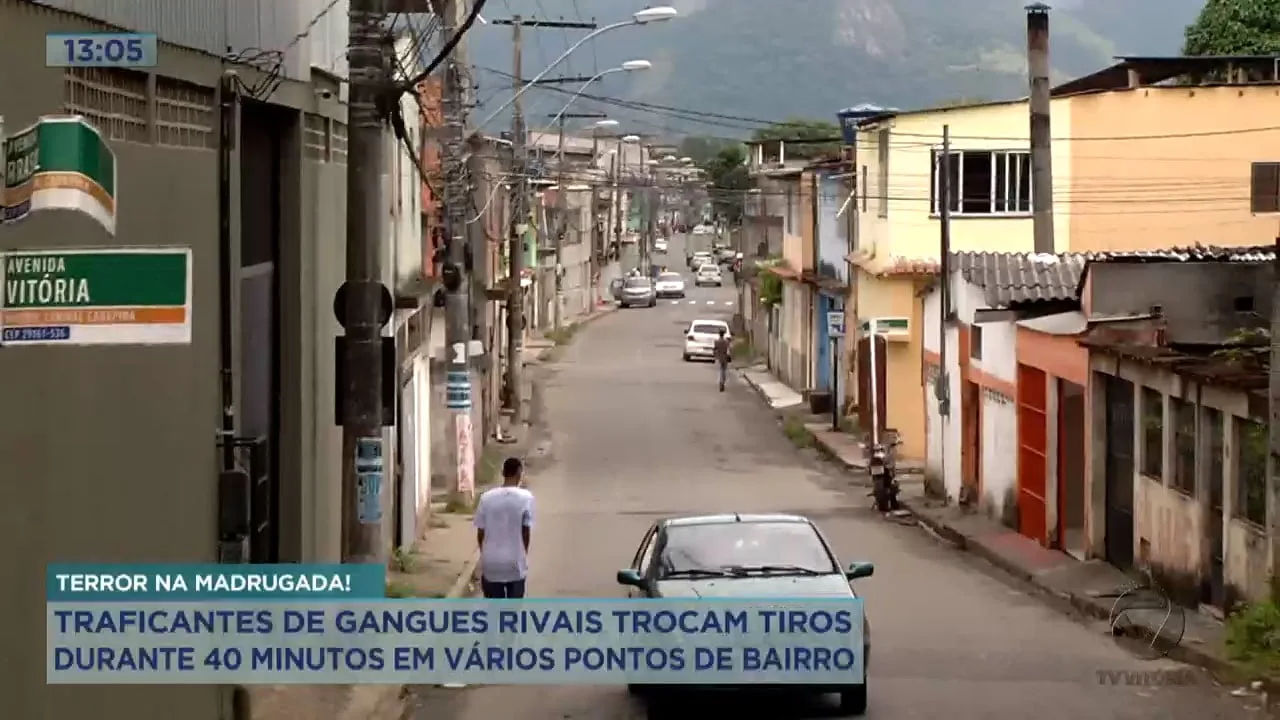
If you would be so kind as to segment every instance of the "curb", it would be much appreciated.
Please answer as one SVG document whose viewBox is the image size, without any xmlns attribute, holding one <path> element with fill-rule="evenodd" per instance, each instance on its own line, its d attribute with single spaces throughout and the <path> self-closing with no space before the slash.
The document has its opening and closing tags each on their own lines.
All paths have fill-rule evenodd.
<svg viewBox="0 0 1280 720">
<path fill-rule="evenodd" d="M 475 580 L 480 559 L 480 551 L 476 550 L 467 562 L 453 585 L 446 595 L 446 599 L 457 599 L 467 596 Z"/>
<path fill-rule="evenodd" d="M 1039 589 L 1066 603 L 1073 609 L 1088 617 L 1106 622 L 1112 621 L 1112 605 L 1102 600 L 1080 593 L 1054 589 L 1039 580 L 1035 573 L 1021 567 L 978 544 L 969 542 L 968 538 L 947 524 L 918 510 L 909 502 L 902 502 L 903 507 L 908 510 L 917 521 L 938 536 L 956 547 L 981 559 L 1005 573 L 1027 582 Z M 1235 671 L 1228 662 L 1199 647 L 1180 644 L 1171 650 L 1168 655 L 1170 659 L 1202 668 L 1219 677 L 1230 675 Z M 1144 639 L 1151 639 L 1151 633 L 1144 632 Z"/>
<path fill-rule="evenodd" d="M 1005 573 L 1034 586 L 1040 590 L 1065 603 L 1072 609 L 1088 617 L 1110 623 L 1112 619 L 1112 605 L 1097 598 L 1075 592 L 1057 590 L 1040 581 L 1035 573 L 989 550 L 981 544 L 969 542 L 967 537 L 949 525 L 913 506 L 915 502 L 903 500 L 902 505 L 920 525 L 924 526 L 935 535 L 959 549 L 981 559 Z M 1197 646 L 1180 644 L 1169 652 L 1168 658 L 1202 668 L 1221 678 L 1234 673 L 1234 668 L 1226 661 Z M 811 432 L 819 451 L 847 472 L 861 472 L 862 469 L 843 459 L 819 436 Z M 1151 634 L 1146 631 L 1144 639 L 1151 639 Z"/>
</svg>

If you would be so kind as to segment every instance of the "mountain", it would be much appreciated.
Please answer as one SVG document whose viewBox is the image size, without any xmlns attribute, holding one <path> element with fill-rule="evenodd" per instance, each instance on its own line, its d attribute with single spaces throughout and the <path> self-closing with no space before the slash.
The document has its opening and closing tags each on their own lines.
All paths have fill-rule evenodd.
<svg viewBox="0 0 1280 720">
<path fill-rule="evenodd" d="M 651 60 L 653 70 L 602 79 L 588 93 L 734 116 L 775 121 L 796 116 L 833 119 L 837 109 L 863 103 L 904 108 L 922 107 L 957 99 L 1000 99 L 1021 96 L 1027 91 L 1024 0 L 671 0 L 682 14 L 669 22 L 611 31 L 588 43 L 557 69 L 561 75 L 583 75 L 636 58 Z M 1179 53 L 1184 29 L 1197 15 L 1205 0 L 1064 0 L 1051 10 L 1051 64 L 1057 80 L 1087 74 L 1112 63 L 1115 55 L 1171 55 Z M 642 0 L 501 0 L 487 4 L 485 17 L 496 18 L 508 12 L 543 19 L 594 19 L 602 25 L 620 20 L 643 6 Z M 511 28 L 490 24 L 472 29 L 468 56 L 479 69 L 480 97 L 504 97 L 510 80 L 482 68 L 511 71 Z M 664 115 L 593 106 L 585 99 L 575 110 L 602 110 L 642 133 L 661 127 L 681 133 L 738 136 L 754 125 L 736 120 L 707 125 Z M 524 74 L 531 77 L 586 31 L 525 28 Z M 537 112 L 529 111 L 531 124 L 557 110 L 569 95 L 538 90 Z"/>
</svg>

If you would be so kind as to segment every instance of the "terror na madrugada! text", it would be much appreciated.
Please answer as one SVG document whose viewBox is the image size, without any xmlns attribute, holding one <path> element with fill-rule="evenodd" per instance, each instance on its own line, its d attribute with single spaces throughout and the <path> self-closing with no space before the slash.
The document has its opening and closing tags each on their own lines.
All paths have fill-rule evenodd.
<svg viewBox="0 0 1280 720">
<path fill-rule="evenodd" d="M 752 610 L 663 610 L 622 608 L 611 610 L 403 610 L 295 610 L 205 609 L 145 610 L 137 609 L 53 610 L 58 634 L 209 634 L 232 635 L 295 634 L 483 634 L 487 633 L 596 635 L 604 633 L 647 634 L 833 633 L 844 635 L 854 631 L 855 614 L 849 610 L 756 609 Z"/>
</svg>

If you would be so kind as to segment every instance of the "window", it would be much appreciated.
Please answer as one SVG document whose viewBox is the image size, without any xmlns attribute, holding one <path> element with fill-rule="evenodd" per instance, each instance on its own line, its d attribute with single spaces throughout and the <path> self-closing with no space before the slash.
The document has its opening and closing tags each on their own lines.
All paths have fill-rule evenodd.
<svg viewBox="0 0 1280 720">
<path fill-rule="evenodd" d="M 878 187 L 879 217 L 888 218 L 889 191 L 890 130 L 884 129 L 877 132 L 878 167 Z"/>
<path fill-rule="evenodd" d="M 1268 429 L 1265 424 L 1244 419 L 1239 417 L 1236 422 L 1237 476 L 1235 516 L 1263 526 L 1266 522 L 1266 465 L 1268 450 Z"/>
<path fill-rule="evenodd" d="M 1252 213 L 1273 213 L 1280 212 L 1280 162 L 1254 162 L 1251 169 L 1251 185 L 1250 200 Z"/>
<path fill-rule="evenodd" d="M 649 530 L 644 539 L 633 560 L 633 568 L 642 571 L 646 570 L 649 564 L 656 545 L 656 527 Z"/>
<path fill-rule="evenodd" d="M 1174 424 L 1174 457 L 1173 488 L 1181 492 L 1194 496 L 1195 492 L 1196 442 L 1195 404 L 1178 399 L 1170 398 L 1172 420 Z"/>
<path fill-rule="evenodd" d="M 995 215 L 1027 213 L 1031 211 L 1030 153 L 1025 151 L 954 151 L 949 154 L 950 212 L 960 215 Z M 940 212 L 939 200 L 943 191 L 941 180 L 943 154 L 936 150 L 932 153 L 931 172 L 931 212 L 936 215 Z"/>
<path fill-rule="evenodd" d="M 1224 477 L 1224 439 L 1223 416 L 1220 411 L 1210 408 L 1204 408 L 1204 427 L 1208 436 L 1206 444 L 1209 455 L 1206 465 L 1207 483 L 1212 508 L 1221 509 Z"/>
<path fill-rule="evenodd" d="M 1141 432 L 1141 473 L 1159 480 L 1163 479 L 1163 442 L 1164 408 L 1163 396 L 1159 391 L 1143 387 L 1141 394 L 1141 415 L 1142 419 Z"/>
<path fill-rule="evenodd" d="M 975 325 L 971 327 L 970 344 L 970 357 L 975 360 L 982 360 L 982 327 Z"/>
<path fill-rule="evenodd" d="M 827 548 L 812 526 L 804 522 L 722 522 L 672 526 L 667 529 L 666 542 L 659 562 L 663 573 L 697 571 L 717 571 L 732 567 L 747 569 L 774 566 L 788 566 L 820 573 L 833 574 L 839 572 Z"/>
</svg>

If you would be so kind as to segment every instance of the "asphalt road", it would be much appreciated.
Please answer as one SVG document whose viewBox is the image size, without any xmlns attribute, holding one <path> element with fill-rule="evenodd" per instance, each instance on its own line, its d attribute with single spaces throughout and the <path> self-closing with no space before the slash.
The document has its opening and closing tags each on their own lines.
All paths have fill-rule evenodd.
<svg viewBox="0 0 1280 720">
<path fill-rule="evenodd" d="M 597 321 L 577 337 L 547 379 L 545 401 L 553 439 L 552 461 L 530 481 L 541 512 L 532 540 L 531 596 L 622 597 L 614 572 L 628 564 L 646 528 L 658 518 L 685 513 L 779 511 L 807 514 L 821 526 L 844 563 L 863 559 L 876 563 L 876 576 L 857 583 L 873 628 L 869 718 L 1043 719 L 1201 719 L 1246 717 L 1243 705 L 1195 673 L 1193 685 L 1177 687 L 1105 686 L 1099 679 L 1100 672 L 1181 667 L 1141 660 L 1113 642 L 1101 626 L 1065 616 L 1018 583 L 972 557 L 942 544 L 919 528 L 888 522 L 870 512 L 864 491 L 821 462 L 797 452 L 755 394 L 735 378 L 726 393 L 717 393 L 713 365 L 681 362 L 681 327 L 696 318 L 730 316 L 734 290 L 690 288 L 688 302 L 622 311 Z M 650 717 L 648 710 L 621 687 L 543 686 L 485 686 L 460 689 L 418 688 L 415 720 L 491 720 L 495 718 L 613 720 Z M 834 699 L 780 695 L 702 697 L 695 710 L 772 718 L 837 717 Z M 679 239 L 672 241 L 669 266 L 683 268 L 684 251 Z"/>
</svg>

